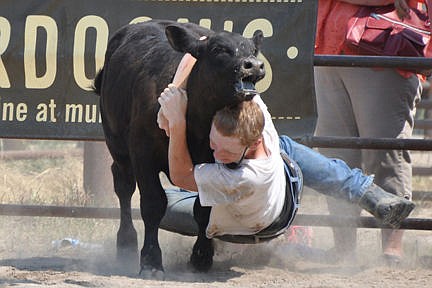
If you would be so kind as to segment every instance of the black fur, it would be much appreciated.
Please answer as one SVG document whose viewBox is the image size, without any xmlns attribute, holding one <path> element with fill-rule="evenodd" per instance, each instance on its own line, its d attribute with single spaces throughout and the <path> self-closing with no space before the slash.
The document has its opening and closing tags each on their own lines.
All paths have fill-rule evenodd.
<svg viewBox="0 0 432 288">
<path fill-rule="evenodd" d="M 252 41 L 237 34 L 225 32 L 216 33 L 191 23 L 185 24 L 161 20 L 155 20 L 143 23 L 128 25 L 118 30 L 109 42 L 105 58 L 105 65 L 94 80 L 94 91 L 101 96 L 100 103 L 103 127 L 108 148 L 113 158 L 112 168 L 115 190 L 120 202 L 121 214 L 120 227 L 117 236 L 117 256 L 127 260 L 137 254 L 137 235 L 131 219 L 131 198 L 137 183 L 139 188 L 141 214 L 145 224 L 145 234 L 144 245 L 141 251 L 141 271 L 163 271 L 162 258 L 157 236 L 159 224 L 165 212 L 167 201 L 159 179 L 159 172 L 163 170 L 168 176 L 168 139 L 163 131 L 157 127 L 156 117 L 159 107 L 157 99 L 161 92 L 170 83 L 184 53 L 191 53 L 197 60 L 188 80 L 187 89 L 188 93 L 187 128 L 189 149 L 194 163 L 214 162 L 209 145 L 209 134 L 212 117 L 219 108 L 246 100 L 246 94 L 235 92 L 241 81 L 248 81 L 254 83 L 264 77 L 264 70 L 262 62 L 256 59 L 258 49 L 263 37 L 260 31 L 255 34 Z M 191 257 L 191 261 L 195 268 L 201 271 L 209 270 L 212 264 L 213 248 L 211 241 L 205 237 L 205 229 L 210 209 L 201 207 L 198 202 L 194 209 L 200 232 Z M 205 35 L 208 39 L 198 40 Z"/>
</svg>

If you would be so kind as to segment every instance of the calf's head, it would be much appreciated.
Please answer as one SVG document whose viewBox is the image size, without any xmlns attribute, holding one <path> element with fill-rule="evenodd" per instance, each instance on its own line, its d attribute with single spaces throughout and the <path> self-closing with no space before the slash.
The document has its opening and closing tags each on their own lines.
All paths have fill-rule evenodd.
<svg viewBox="0 0 432 288">
<path fill-rule="evenodd" d="M 233 105 L 246 100 L 250 100 L 256 93 L 255 84 L 265 76 L 264 63 L 256 58 L 263 39 L 263 35 L 261 31 L 256 31 L 252 39 L 248 39 L 236 33 L 224 32 L 213 32 L 203 37 L 192 32 L 180 26 L 175 25 L 171 25 L 166 28 L 166 33 L 169 43 L 175 50 L 193 55 L 197 61 L 191 73 L 187 83 L 189 99 L 193 103 L 211 106 L 211 110 L 217 110 L 225 106 Z"/>
</svg>

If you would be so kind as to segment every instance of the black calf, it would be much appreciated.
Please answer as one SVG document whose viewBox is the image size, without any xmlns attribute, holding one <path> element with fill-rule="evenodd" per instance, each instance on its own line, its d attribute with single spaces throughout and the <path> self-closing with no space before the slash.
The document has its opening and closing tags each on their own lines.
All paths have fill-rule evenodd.
<svg viewBox="0 0 432 288">
<path fill-rule="evenodd" d="M 163 274 L 161 251 L 158 240 L 158 228 L 166 208 L 167 200 L 159 179 L 159 173 L 163 170 L 168 176 L 168 163 L 167 159 L 168 139 L 163 131 L 157 127 L 156 117 L 159 107 L 157 99 L 161 92 L 171 81 L 182 56 L 186 53 L 192 54 L 197 60 L 188 80 L 187 86 L 188 94 L 187 126 L 189 148 L 194 163 L 214 162 L 209 145 L 209 134 L 212 117 L 218 109 L 250 98 L 250 92 L 256 82 L 264 77 L 263 63 L 257 59 L 258 49 L 263 37 L 261 32 L 256 32 L 252 40 L 246 39 L 239 34 L 224 32 L 216 33 L 193 24 L 181 24 L 169 21 L 157 20 L 138 24 L 127 25 L 115 33 L 109 42 L 105 58 L 105 65 L 96 78 L 94 84 L 96 93 L 100 94 L 100 105 L 106 142 L 113 159 L 112 169 L 115 191 L 119 199 L 121 211 L 120 227 L 117 236 L 117 256 L 126 260 L 136 259 L 137 251 L 137 233 L 133 226 L 131 214 L 131 198 L 137 183 L 140 193 L 140 208 L 145 227 L 145 237 L 140 259 L 141 271 L 159 274 Z M 199 224 L 199 235 L 190 260 L 197 270 L 207 270 L 212 266 L 213 249 L 212 242 L 205 237 L 205 229 L 207 225 L 210 208 L 202 208 L 197 200 L 194 211 Z"/>
</svg>

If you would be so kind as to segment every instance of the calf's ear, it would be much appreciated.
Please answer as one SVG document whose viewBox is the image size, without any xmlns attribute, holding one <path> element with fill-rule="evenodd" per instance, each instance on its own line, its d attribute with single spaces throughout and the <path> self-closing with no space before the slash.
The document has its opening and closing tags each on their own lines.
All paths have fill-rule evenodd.
<svg viewBox="0 0 432 288">
<path fill-rule="evenodd" d="M 258 51 L 259 50 L 260 50 L 261 45 L 263 41 L 263 32 L 260 30 L 258 30 L 254 32 L 252 40 L 255 45 Z"/>
<path fill-rule="evenodd" d="M 170 44 L 174 49 L 180 52 L 189 53 L 193 56 L 198 59 L 202 50 L 206 44 L 207 41 L 200 40 L 198 35 L 192 33 L 188 30 L 176 25 L 170 25 L 165 28 L 165 33 Z"/>
</svg>

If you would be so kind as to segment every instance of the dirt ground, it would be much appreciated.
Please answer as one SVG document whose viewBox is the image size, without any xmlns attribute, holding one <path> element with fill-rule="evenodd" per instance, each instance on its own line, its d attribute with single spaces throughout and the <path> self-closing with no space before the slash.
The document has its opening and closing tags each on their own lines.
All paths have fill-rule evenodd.
<svg viewBox="0 0 432 288">
<path fill-rule="evenodd" d="M 384 288 L 407 287 L 432 287 L 432 231 L 406 230 L 404 241 L 405 260 L 397 267 L 389 267 L 381 260 L 380 231 L 375 229 L 358 228 L 357 257 L 349 257 L 344 261 L 335 263 L 333 258 L 322 253 L 334 245 L 330 227 L 312 227 L 311 246 L 295 245 L 280 237 L 268 243 L 251 245 L 241 245 L 217 241 L 213 267 L 209 273 L 197 273 L 187 264 L 194 238 L 161 231 L 160 238 L 165 270 L 165 280 L 143 279 L 138 273 L 138 262 L 132 259 L 128 265 L 117 264 L 115 254 L 115 240 L 118 227 L 118 220 L 35 217 L 20 217 L 0 216 L 0 287 L 187 287 L 293 287 L 297 288 L 328 287 L 380 287 Z M 54 163 L 65 170 L 44 167 L 34 174 L 16 175 L 20 171 L 29 170 L 32 166 L 14 168 L 10 166 L 2 169 L 0 203 L 25 203 L 39 200 L 51 190 L 61 191 L 60 195 L 53 195 L 49 198 L 53 205 L 67 205 L 83 202 L 82 191 L 76 187 L 82 182 L 80 168 L 82 163 Z M 314 192 L 305 191 L 299 214 L 327 214 L 324 197 Z M 432 201 L 415 200 L 417 205 L 411 217 L 432 219 Z M 143 242 L 143 221 L 134 221 L 138 233 L 140 246 Z M 415 189 L 430 191 L 432 176 L 419 187 L 417 181 Z M 80 241 L 76 246 L 58 244 L 58 240 L 65 240 L 63 244 L 72 238 Z M 71 179 L 70 172 L 76 170 L 78 175 Z M 134 198 L 135 208 L 139 203 Z M 17 193 L 29 188 L 27 192 Z"/>
<path fill-rule="evenodd" d="M 357 260 L 352 262 L 332 263 L 331 257 L 322 257 L 322 252 L 332 246 L 332 233 L 329 227 L 313 227 L 312 247 L 290 244 L 282 237 L 268 243 L 251 245 L 240 245 L 217 241 L 214 268 L 209 273 L 195 273 L 187 263 L 194 239 L 162 231 L 160 235 L 165 267 L 165 280 L 143 279 L 138 274 L 138 263 L 130 263 L 129 267 L 119 267 L 115 260 L 115 236 L 118 225 L 117 220 L 14 217 L 1 217 L 0 264 L 0 287 L 248 287 L 393 287 L 429 287 L 432 280 L 432 232 L 407 230 L 404 243 L 405 257 L 400 267 L 388 267 L 380 259 L 380 235 L 377 229 L 358 229 L 358 237 Z M 323 200 L 312 193 L 303 197 L 305 214 L 311 210 L 307 203 L 315 209 Z M 412 217 L 431 217 L 432 213 L 430 202 L 423 202 Z M 66 245 L 59 247 L 52 241 L 64 239 L 66 236 L 83 241 L 77 246 Z M 142 221 L 136 221 L 135 225 L 142 241 Z"/>
</svg>

